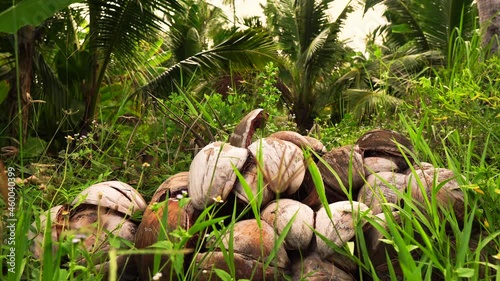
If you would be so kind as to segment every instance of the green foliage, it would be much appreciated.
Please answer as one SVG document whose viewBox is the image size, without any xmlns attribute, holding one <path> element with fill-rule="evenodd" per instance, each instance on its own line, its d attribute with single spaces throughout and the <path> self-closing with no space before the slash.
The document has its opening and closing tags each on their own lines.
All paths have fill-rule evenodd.
<svg viewBox="0 0 500 281">
<path fill-rule="evenodd" d="M 142 87 L 142 90 L 155 96 L 156 97 L 165 98 L 171 93 L 176 91 L 178 87 L 184 87 L 191 82 L 196 73 L 207 79 L 226 73 L 230 70 L 236 73 L 244 73 L 248 71 L 254 71 L 260 67 L 264 67 L 267 62 L 276 60 L 277 45 L 273 44 L 270 34 L 260 29 L 235 30 L 228 38 L 219 44 L 206 50 L 202 50 L 183 59 L 175 63 L 160 75 Z"/>
<path fill-rule="evenodd" d="M 282 99 L 291 107 L 299 131 L 303 133 L 311 129 L 315 118 L 319 116 L 320 111 L 326 106 L 332 103 L 333 92 L 330 85 L 334 83 L 330 79 L 336 68 L 341 66 L 347 53 L 346 48 L 338 39 L 340 28 L 352 8 L 349 3 L 344 6 L 339 16 L 332 21 L 326 13 L 329 4 L 336 2 L 331 0 L 317 1 L 301 1 L 278 0 L 268 1 L 264 10 L 271 33 L 276 37 L 284 54 L 283 58 L 284 62 L 279 77 L 286 84 L 288 93 Z"/>
<path fill-rule="evenodd" d="M 355 143 L 364 133 L 375 127 L 387 127 L 386 124 L 378 124 L 381 126 L 375 126 L 371 124 L 365 125 L 361 124 L 349 114 L 347 114 L 340 123 L 334 124 L 330 121 L 325 121 L 322 123 L 317 123 L 317 125 L 320 129 L 318 134 L 312 134 L 315 138 L 321 139 L 327 148 L 329 150 L 333 148 L 351 144 Z"/>
<path fill-rule="evenodd" d="M 473 137 L 475 151 L 471 160 L 474 165 L 481 160 L 480 156 L 486 150 L 486 157 L 489 164 L 498 163 L 499 155 L 498 144 L 500 140 L 500 124 L 499 120 L 500 100 L 500 84 L 499 79 L 500 61 L 497 56 L 486 60 L 478 56 L 477 49 L 471 49 L 469 43 L 465 42 L 454 52 L 460 56 L 460 62 L 451 67 L 435 71 L 437 76 L 429 78 L 422 78 L 415 82 L 413 101 L 407 103 L 408 108 L 407 113 L 417 117 L 423 122 L 422 132 L 431 143 L 431 147 L 439 147 L 443 140 L 449 146 L 460 146 L 463 141 L 468 142 L 468 138 Z M 456 139 L 459 135 L 466 139 L 459 141 L 451 141 L 452 137 Z M 488 141 L 494 144 L 491 146 L 487 146 Z"/>
<path fill-rule="evenodd" d="M 14 41 L 3 33 L 0 53 L 7 59 L 2 59 L 2 67 L 10 65 L 9 75 L 4 75 L 1 79 L 10 79 L 11 88 L 15 87 L 15 73 L 19 67 L 27 73 L 20 75 L 22 85 L 28 85 L 29 89 L 23 89 L 37 102 L 33 108 L 34 114 L 28 114 L 22 118 L 31 117 L 30 121 L 38 135 L 47 141 L 57 133 L 56 140 L 60 141 L 64 134 L 78 132 L 96 118 L 97 106 L 101 96 L 100 88 L 121 79 L 108 70 L 114 65 L 131 72 L 143 72 L 158 63 L 153 58 L 158 54 L 141 51 L 148 50 L 156 43 L 165 24 L 157 12 L 172 15 L 182 10 L 177 1 L 133 1 L 119 1 L 115 3 L 107 1 L 86 1 L 81 5 L 71 6 L 49 18 L 43 18 L 43 24 L 24 30 L 18 38 L 31 41 L 19 45 L 29 50 L 19 62 L 24 66 L 12 66 L 16 53 Z M 41 13 L 67 2 L 49 3 L 37 11 Z M 134 88 L 140 79 L 129 79 Z M 9 109 L 10 115 L 14 115 L 13 110 Z M 9 98 L 13 101 L 17 99 L 13 96 Z M 21 4 L 30 2 L 22 0 Z M 150 55 L 145 60 L 144 55 Z M 149 65 L 143 66 L 146 61 Z M 152 71 L 147 74 L 156 74 Z M 21 15 L 22 11 L 16 11 Z"/>
<path fill-rule="evenodd" d="M 447 56 L 449 50 L 453 48 L 456 37 L 470 38 L 475 25 L 476 10 L 472 0 L 457 1 L 451 0 L 438 0 L 434 1 L 420 0 L 366 0 L 365 11 L 377 4 L 382 3 L 388 7 L 384 13 L 389 23 L 381 29 L 387 32 L 385 42 L 388 48 L 397 48 L 404 47 L 409 50 L 415 49 L 418 53 L 432 50 L 441 52 L 442 56 Z"/>
<path fill-rule="evenodd" d="M 39 0 L 23 0 L 0 13 L 0 32 L 15 33 L 22 27 L 26 25 L 38 25 L 59 11 L 69 6 L 69 5 L 81 1 L 79 0 L 57 0 L 53 1 Z"/>
<path fill-rule="evenodd" d="M 293 116 L 290 121 L 286 115 L 291 109 L 286 102 L 282 104 L 283 96 L 279 89 L 277 87 L 279 69 L 271 62 L 265 66 L 263 71 L 256 76 L 255 81 L 255 86 L 250 89 L 250 91 L 256 92 L 255 99 L 253 102 L 253 107 L 263 108 L 269 115 L 269 117 L 266 129 L 271 132 L 274 132 L 284 130 L 296 130 L 296 125 L 293 121 Z"/>
<path fill-rule="evenodd" d="M 419 77 L 429 75 L 431 65 L 440 63 L 442 57 L 437 51 L 419 52 L 402 48 L 393 50 L 384 48 L 379 46 L 369 46 L 368 54 L 354 57 L 352 64 L 344 69 L 344 73 L 335 83 L 343 86 L 341 90 L 343 91 L 342 98 L 345 104 L 345 111 L 353 115 L 355 119 L 361 122 L 376 118 L 383 120 L 389 117 L 393 117 L 403 103 L 411 90 L 411 81 Z"/>
<path fill-rule="evenodd" d="M 229 35 L 233 30 L 228 30 L 226 26 L 228 24 L 228 20 L 221 8 L 211 5 L 205 1 L 197 0 L 189 0 L 182 3 L 186 13 L 177 15 L 169 29 L 168 36 L 168 48 L 173 51 L 177 63 L 178 62 L 188 58 L 203 50 L 209 49 L 210 42 L 211 38 L 219 38 L 219 36 Z M 222 42 L 218 41 L 215 45 Z M 228 38 L 225 36 L 224 40 Z"/>
<path fill-rule="evenodd" d="M 280 130 L 312 129 L 307 133 L 323 141 L 328 149 L 353 143 L 366 131 L 380 126 L 408 134 L 417 152 L 416 159 L 452 169 L 465 195 L 465 219 L 459 222 L 453 210 L 438 207 L 436 194 L 443 184 L 432 187 L 429 199 L 422 204 L 416 203 L 408 192 L 398 192 L 403 204 L 383 206 L 387 221 L 365 214 L 360 217 L 383 234 L 382 243 L 397 251 L 398 259 L 393 263 L 387 254 L 388 276 L 378 276 L 370 258 L 361 224 L 356 224 L 356 240 L 343 248 L 327 243 L 344 257 L 357 263 L 364 279 L 388 278 L 394 280 L 402 276 L 417 280 L 491 280 L 499 277 L 500 219 L 498 208 L 500 201 L 500 56 L 487 57 L 488 51 L 480 46 L 480 34 L 473 32 L 475 8 L 471 1 L 367 0 L 367 8 L 379 2 L 386 4 L 390 25 L 380 29 L 388 31 L 385 47 L 370 46 L 369 55 L 350 59 L 337 38 L 340 27 L 351 7 L 346 6 L 336 21 L 330 22 L 324 12 L 331 1 L 269 1 L 266 10 L 270 30 L 281 45 L 276 44 L 258 21 L 247 21 L 253 28 L 245 30 L 223 27 L 227 19 L 217 17 L 220 11 L 202 1 L 192 0 L 177 7 L 177 1 L 85 1 L 86 5 L 64 9 L 53 16 L 42 8 L 43 17 L 32 19 L 46 21 L 35 30 L 38 34 L 33 62 L 31 132 L 19 154 L 6 163 L 18 169 L 16 248 L 18 270 L 12 280 L 103 280 L 103 276 L 94 266 L 98 259 L 109 258 L 113 281 L 121 272 L 116 266 L 116 256 L 122 254 L 171 254 L 172 276 L 182 280 L 197 280 L 195 262 L 187 263 L 184 248 L 188 240 L 200 233 L 195 253 L 200 252 L 202 243 L 209 241 L 206 251 L 221 250 L 229 266 L 229 272 L 218 270 L 214 273 L 223 280 L 234 279 L 236 270 L 233 257 L 234 223 L 248 216 L 259 217 L 261 194 L 253 195 L 245 182 L 243 186 L 251 200 L 244 210 L 222 204 L 205 210 L 189 230 L 176 229 L 161 234 L 162 239 L 150 249 L 118 249 L 125 243 L 113 236 L 109 240 L 114 249 L 105 255 L 83 251 L 72 233 L 58 241 L 52 241 L 49 227 L 44 233 L 45 262 L 35 260 L 29 251 L 30 239 L 25 235 L 33 225 L 41 227 L 40 215 L 53 206 L 71 202 L 77 193 L 93 183 L 115 179 L 130 183 L 149 199 L 161 182 L 173 174 L 188 170 L 194 153 L 210 141 L 226 141 L 236 125 L 246 113 L 258 106 L 270 114 L 268 124 L 261 136 Z M 8 77 L 15 77 L 17 69 L 11 37 L 1 33 L 0 48 L 0 103 L 4 109 L 11 84 L 6 82 Z M 305 151 L 308 169 L 323 205 L 328 205 L 323 182 L 310 151 Z M 229 75 L 240 83 L 223 93 L 215 93 L 208 82 L 222 74 Z M 84 135 L 75 134 L 75 128 L 93 102 L 97 113 Z M 1 23 L 11 13 L 34 1 L 24 0 L 19 5 L 0 14 L 0 28 L 19 28 L 25 19 L 20 17 L 7 27 Z M 304 105 L 309 106 L 312 128 L 292 114 Z M 172 24 L 171 40 L 157 37 L 164 24 Z M 154 12 L 161 9 L 173 21 L 165 23 Z M 351 186 L 341 186 L 349 198 L 354 201 Z M 220 207 L 229 207 L 230 215 L 219 216 Z M 283 233 L 275 238 L 281 245 L 292 220 Z M 225 234 L 231 238 L 227 248 L 220 245 Z M 264 188 L 263 175 L 258 171 L 259 190 Z M 390 212 L 390 207 L 399 210 L 399 219 Z M 7 245 L 1 245 L 2 257 L 9 251 Z M 276 247 L 265 265 L 272 265 Z M 213 19 L 214 26 L 204 26 L 206 19 Z M 82 257 L 89 261 L 85 267 L 78 263 Z M 51 245 L 59 245 L 59 250 L 52 255 Z M 1 127 L 2 141 L 9 140 Z M 6 277 L 3 262 L 1 278 Z M 276 57 L 279 46 L 282 56 Z M 2 117 L 6 124 L 12 120 Z"/>
<path fill-rule="evenodd" d="M 496 253 L 498 246 L 498 226 L 492 227 L 489 219 L 498 220 L 498 216 L 490 212 L 491 208 L 498 203 L 498 196 L 494 198 L 485 195 L 499 188 L 495 183 L 489 186 L 475 184 L 484 174 L 478 177 L 477 171 L 484 170 L 480 167 L 488 166 L 495 175 L 497 169 L 483 161 L 477 166 L 472 163 L 475 144 L 472 139 L 467 143 L 462 143 L 457 147 L 449 147 L 443 142 L 442 147 L 447 156 L 443 158 L 436 158 L 431 148 L 426 144 L 427 140 L 420 134 L 415 133 L 418 128 L 416 123 L 408 117 L 401 116 L 407 130 L 410 134 L 412 142 L 423 158 L 433 160 L 433 165 L 449 167 L 456 175 L 463 175 L 456 178 L 465 194 L 465 216 L 463 221 L 457 218 L 454 209 L 438 207 L 436 194 L 444 183 L 434 185 L 428 198 L 423 205 L 415 202 L 409 191 L 402 193 L 396 189 L 393 189 L 403 201 L 403 207 L 396 207 L 399 212 L 399 220 L 387 220 L 387 228 L 381 228 L 380 223 L 370 218 L 369 222 L 382 232 L 387 239 L 382 241 L 387 244 L 394 246 L 398 252 L 399 262 L 403 276 L 411 276 L 416 273 L 419 280 L 433 280 L 438 277 L 448 281 L 469 276 L 477 280 L 488 280 L 497 274 L 498 269 L 492 256 Z M 389 209 L 396 206 L 390 204 L 384 211 L 385 217 L 393 217 Z M 425 189 L 420 181 L 416 188 Z M 478 230 L 478 222 L 484 222 Z M 460 149 L 461 153 L 454 153 L 456 149 Z M 489 216 L 484 217 L 487 212 Z"/>
</svg>

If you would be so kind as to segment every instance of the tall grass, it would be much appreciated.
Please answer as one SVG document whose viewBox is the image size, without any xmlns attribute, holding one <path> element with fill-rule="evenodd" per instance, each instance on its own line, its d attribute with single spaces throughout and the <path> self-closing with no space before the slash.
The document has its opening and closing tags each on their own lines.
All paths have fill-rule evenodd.
<svg viewBox="0 0 500 281">
<path fill-rule="evenodd" d="M 499 250 L 498 229 L 485 233 L 491 225 L 478 225 L 478 206 L 485 203 L 491 207 L 496 206 L 498 199 L 491 202 L 484 201 L 476 195 L 484 193 L 476 185 L 471 183 L 470 178 L 462 175 L 469 174 L 474 167 L 471 163 L 473 147 L 472 141 L 465 143 L 456 143 L 465 154 L 458 157 L 450 155 L 450 151 L 443 140 L 443 150 L 447 152 L 447 159 L 438 159 L 420 132 L 420 128 L 409 117 L 401 116 L 401 120 L 410 136 L 414 147 L 418 150 L 421 157 L 431 160 L 436 167 L 443 167 L 443 163 L 455 173 L 465 195 L 465 214 L 463 219 L 458 218 L 453 209 L 439 207 L 436 193 L 445 183 L 438 184 L 435 182 L 432 188 L 431 197 L 426 200 L 423 205 L 417 202 L 411 197 L 411 189 L 403 193 L 386 182 L 403 202 L 399 205 L 384 204 L 384 213 L 386 220 L 382 222 L 378 217 L 364 218 L 378 231 L 382 233 L 385 238 L 381 240 L 390 248 L 396 249 L 397 257 L 387 255 L 386 261 L 388 269 L 383 276 L 374 268 L 370 259 L 365 258 L 371 256 L 370 250 L 366 248 L 363 233 L 359 231 L 356 240 L 361 254 L 356 260 L 360 266 L 361 274 L 369 279 L 398 280 L 403 276 L 409 280 L 455 280 L 459 278 L 472 278 L 472 280 L 490 280 L 500 274 L 498 264 L 494 259 L 494 252 Z M 496 212 L 486 215 L 497 222 L 499 217 Z M 418 188 L 423 190 L 427 188 L 418 180 Z M 398 210 L 398 217 L 393 216 L 392 209 Z M 416 178 L 415 169 L 411 170 Z M 498 181 L 494 188 L 498 190 Z M 344 188 L 344 192 L 348 195 L 348 190 Z M 316 174 L 317 180 L 322 179 Z"/>
</svg>

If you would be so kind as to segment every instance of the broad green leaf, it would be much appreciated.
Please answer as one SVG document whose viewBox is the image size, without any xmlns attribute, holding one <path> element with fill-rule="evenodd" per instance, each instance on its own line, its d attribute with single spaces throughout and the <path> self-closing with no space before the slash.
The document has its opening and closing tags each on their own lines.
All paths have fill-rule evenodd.
<svg viewBox="0 0 500 281">
<path fill-rule="evenodd" d="M 474 276 L 475 272 L 475 270 L 471 268 L 460 268 L 456 269 L 456 272 L 459 277 L 466 278 L 470 278 Z"/>
<path fill-rule="evenodd" d="M 108 240 L 109 243 L 111 248 L 119 249 L 121 245 L 120 240 L 121 239 L 115 236 L 114 237 L 110 237 Z"/>
<path fill-rule="evenodd" d="M 36 26 L 59 11 L 67 7 L 71 4 L 83 1 L 79 0 L 24 0 L 0 13 L 0 32 L 14 33 L 22 27 L 28 25 L 32 25 Z"/>
<path fill-rule="evenodd" d="M 230 274 L 220 269 L 215 268 L 214 270 L 218 277 L 222 279 L 221 280 L 227 281 L 234 280 L 232 279 Z"/>
<path fill-rule="evenodd" d="M 29 158 L 32 157 L 37 157 L 41 155 L 44 151 L 46 149 L 47 145 L 46 141 L 43 140 L 39 138 L 33 137 L 29 137 L 26 141 L 25 148 L 23 152 L 24 156 Z"/>
<path fill-rule="evenodd" d="M 414 245 L 407 245 L 407 247 L 406 247 L 408 251 L 409 252 L 410 252 L 419 248 L 418 246 Z"/>
<path fill-rule="evenodd" d="M 152 248 L 156 248 L 163 249 L 172 250 L 173 246 L 172 242 L 170 241 L 159 241 L 150 246 Z"/>
</svg>

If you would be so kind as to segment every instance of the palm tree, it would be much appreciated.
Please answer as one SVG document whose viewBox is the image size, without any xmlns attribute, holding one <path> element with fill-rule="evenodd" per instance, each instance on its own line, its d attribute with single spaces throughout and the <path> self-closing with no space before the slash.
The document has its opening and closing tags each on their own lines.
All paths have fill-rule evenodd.
<svg viewBox="0 0 500 281">
<path fill-rule="evenodd" d="M 182 5 L 186 13 L 176 15 L 171 19 L 172 23 L 167 34 L 167 43 L 168 49 L 172 51 L 174 56 L 173 63 L 181 61 L 203 50 L 207 49 L 214 44 L 210 41 L 220 33 L 224 33 L 229 22 L 223 10 L 218 7 L 212 5 L 203 0 L 186 0 Z"/>
<path fill-rule="evenodd" d="M 131 64 L 136 58 L 136 52 L 130 52 L 136 48 L 138 42 L 150 42 L 158 37 L 159 33 L 162 29 L 163 19 L 157 14 L 161 13 L 166 14 L 183 12 L 182 8 L 177 1 L 171 0 L 166 1 L 154 0 L 143 1 L 127 0 L 104 1 L 102 0 L 88 0 L 86 3 L 88 7 L 89 25 L 88 43 L 90 55 L 91 67 L 91 76 L 89 81 L 84 86 L 84 96 L 86 103 L 86 108 L 84 120 L 87 122 L 94 118 L 97 103 L 99 99 L 99 90 L 106 74 L 107 66 L 114 60 L 122 63 L 125 68 L 129 68 Z"/>
<path fill-rule="evenodd" d="M 384 15 L 389 23 L 379 27 L 372 33 L 373 38 L 378 35 L 384 38 L 382 46 L 375 46 L 373 39 L 368 44 L 368 56 L 360 55 L 353 62 L 350 69 L 337 81 L 345 86 L 343 97 L 348 111 L 352 112 L 359 122 L 374 113 L 380 108 L 387 112 L 393 111 L 397 106 L 401 104 L 411 88 L 409 82 L 416 77 L 430 74 L 429 67 L 453 65 L 454 55 L 453 49 L 457 37 L 470 38 L 474 25 L 474 10 L 473 1 L 469 0 L 458 1 L 448 0 L 429 1 L 425 0 L 366 0 L 365 11 L 378 4 L 383 4 L 387 6 Z"/>
<path fill-rule="evenodd" d="M 280 77 L 289 89 L 290 94 L 284 96 L 285 102 L 292 105 L 292 110 L 299 130 L 304 132 L 311 128 L 320 110 L 332 100 L 332 96 L 325 85 L 334 72 L 345 60 L 346 50 L 343 45 L 338 39 L 340 28 L 351 8 L 347 4 L 342 10 L 337 19 L 331 20 L 326 12 L 333 0 L 314 1 L 302 0 L 275 0 L 268 2 L 264 9 L 269 27 L 274 36 L 278 39 L 284 59 Z"/>
<path fill-rule="evenodd" d="M 163 22 L 159 14 L 171 14 L 182 11 L 177 1 L 171 0 L 166 1 L 154 0 L 145 1 L 125 0 L 106 1 L 98 0 L 89 0 L 78 6 L 72 6 L 50 18 L 46 20 L 39 26 L 30 26 L 22 28 L 19 32 L 23 32 L 23 45 L 13 46 L 5 51 L 13 56 L 15 47 L 19 50 L 18 57 L 23 59 L 19 64 L 11 68 L 11 73 L 18 71 L 23 74 L 21 81 L 23 85 L 20 93 L 31 93 L 32 98 L 45 100 L 47 106 L 42 109 L 52 111 L 53 115 L 46 115 L 44 120 L 49 120 L 53 124 L 62 120 L 53 119 L 61 116 L 62 109 L 78 111 L 69 104 L 73 100 L 83 100 L 83 125 L 94 118 L 98 101 L 100 96 L 100 89 L 104 82 L 108 67 L 111 63 L 118 64 L 130 69 L 136 66 L 134 62 L 137 58 L 136 50 L 139 43 L 147 43 L 155 41 L 163 27 Z M 81 27 L 75 18 L 79 19 L 81 24 L 88 18 L 87 32 L 76 31 L 75 26 Z M 17 92 L 18 88 L 16 83 L 11 83 L 11 92 Z M 59 1 L 50 0 L 44 4 L 50 6 Z M 76 69 L 80 71 L 77 76 L 67 75 L 75 72 Z M 27 116 L 23 113 L 23 122 L 27 123 Z M 26 40 L 33 38 L 28 46 Z M 83 33 L 85 38 L 79 38 Z M 31 85 L 26 80 L 36 84 Z M 29 85 L 33 89 L 26 89 Z M 36 87 L 41 90 L 35 92 Z M 24 11 L 16 11 L 20 14 Z"/>
<path fill-rule="evenodd" d="M 408 45 L 402 47 L 395 45 L 390 46 L 391 42 L 387 42 L 382 46 L 376 46 L 374 39 L 380 31 L 380 29 L 374 30 L 373 38 L 368 41 L 367 46 L 367 54 L 359 54 L 353 58 L 349 68 L 344 69 L 345 73 L 335 82 L 344 86 L 342 97 L 346 107 L 347 111 L 351 113 L 358 122 L 365 120 L 381 110 L 388 113 L 393 112 L 398 106 L 402 104 L 412 86 L 411 82 L 413 78 L 430 73 L 430 66 L 443 64 L 443 58 L 439 51 L 430 51 L 422 52 L 415 48 Z"/>
<path fill-rule="evenodd" d="M 480 25 L 484 29 L 483 44 L 485 46 L 491 42 L 491 53 L 495 53 L 498 49 L 498 42 L 500 34 L 500 2 L 492 0 L 477 0 L 477 5 L 479 13 Z"/>
<path fill-rule="evenodd" d="M 171 30 L 170 32 L 181 36 L 172 35 L 173 41 L 170 45 L 173 49 L 174 54 L 179 53 L 173 63 L 162 73 L 141 88 L 141 92 L 145 92 L 158 98 L 164 98 L 183 87 L 182 83 L 185 82 L 203 84 L 207 82 L 213 82 L 219 78 L 231 75 L 237 76 L 241 74 L 252 72 L 265 67 L 266 63 L 278 60 L 277 48 L 268 32 L 261 27 L 242 29 L 238 28 L 220 29 L 215 33 L 211 33 L 213 43 L 219 43 L 214 46 L 205 48 L 209 45 L 201 43 L 192 44 L 196 41 L 190 39 L 191 34 L 199 34 L 193 29 L 187 32 L 182 32 L 178 30 Z M 181 30 L 187 25 L 181 24 Z M 188 52 L 186 46 L 191 46 Z"/>
<path fill-rule="evenodd" d="M 17 66 L 19 76 L 11 75 L 8 81 L 10 85 L 15 85 L 15 87 L 11 87 L 7 95 L 7 104 L 10 104 L 9 113 L 10 116 L 15 116 L 19 114 L 18 118 L 22 119 L 22 124 L 20 128 L 15 125 L 20 123 L 14 122 L 12 133 L 16 135 L 21 134 L 20 139 L 25 141 L 28 124 L 29 112 L 29 107 L 31 100 L 31 90 L 33 66 L 34 62 L 35 36 L 34 28 L 31 26 L 24 26 L 17 33 L 18 42 L 17 40 L 18 57 Z"/>
<path fill-rule="evenodd" d="M 455 40 L 459 36 L 465 38 L 469 38 L 472 34 L 475 21 L 475 9 L 473 0 L 438 0 L 434 1 L 422 0 L 365 0 L 365 11 L 378 4 L 382 4 L 387 7 L 384 14 L 388 21 L 388 25 L 381 27 L 385 32 L 385 43 L 393 48 L 403 47 L 407 50 L 414 53 L 432 51 L 439 51 L 446 60 L 443 61 L 449 65 L 453 59 L 452 52 Z"/>
<path fill-rule="evenodd" d="M 80 128 L 85 129 L 95 117 L 102 87 L 114 82 L 110 69 L 123 68 L 133 73 L 146 61 L 142 56 L 147 52 L 141 52 L 144 46 L 154 45 L 162 35 L 166 26 L 175 24 L 175 19 L 190 16 L 191 22 L 202 25 L 203 21 L 193 21 L 192 15 L 198 15 L 198 10 L 188 13 L 190 6 L 181 1 L 170 0 L 166 1 L 158 0 L 137 1 L 133 0 L 116 0 L 112 1 L 88 0 L 77 6 L 71 6 L 45 21 L 39 26 L 34 27 L 35 39 L 33 53 L 29 60 L 37 63 L 27 64 L 25 69 L 32 69 L 26 77 L 30 78 L 32 90 L 22 90 L 30 93 L 33 99 L 47 101 L 42 105 L 38 105 L 37 123 L 52 127 L 45 131 L 49 138 L 56 132 L 64 131 L 65 135 Z M 210 70 L 214 73 L 219 70 L 232 68 L 237 69 L 253 68 L 264 65 L 265 61 L 272 60 L 276 53 L 269 37 L 263 32 L 249 30 L 231 33 L 229 38 L 212 48 L 204 49 L 208 44 L 202 44 L 200 49 L 193 48 L 182 56 L 163 73 L 153 73 L 144 87 L 144 82 L 134 83 L 146 89 L 153 89 L 157 86 L 180 81 L 182 74 L 194 73 L 198 70 Z M 2 40 L 0 53 L 8 53 L 10 57 L 14 57 L 14 45 Z M 76 118 L 77 125 L 73 123 L 64 128 L 56 124 Z M 17 67 L 12 60 L 5 59 L 9 64 L 11 74 L 15 73 Z M 12 91 L 17 90 L 16 83 L 10 83 Z M 195 26 L 196 30 L 206 29 Z M 46 4 L 50 5 L 53 0 L 49 0 Z M 158 95 L 170 92 L 165 90 Z M 202 37 L 207 35 L 199 33 Z"/>
</svg>

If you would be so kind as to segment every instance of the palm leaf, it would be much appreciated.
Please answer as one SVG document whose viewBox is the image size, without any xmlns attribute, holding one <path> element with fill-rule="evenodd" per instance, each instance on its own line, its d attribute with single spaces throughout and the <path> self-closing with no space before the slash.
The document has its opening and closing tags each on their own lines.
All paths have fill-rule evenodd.
<svg viewBox="0 0 500 281">
<path fill-rule="evenodd" d="M 328 18 L 325 12 L 328 8 L 328 3 L 333 1 L 316 1 L 300 0 L 296 1 L 295 8 L 295 13 L 296 23 L 299 31 L 299 35 L 298 40 L 299 40 L 300 52 L 304 52 L 309 46 L 316 36 L 322 32 L 324 27 L 328 25 Z"/>
<path fill-rule="evenodd" d="M 429 71 L 429 66 L 433 64 L 441 64 L 442 58 L 439 51 L 431 51 L 420 53 L 415 49 L 402 49 L 401 52 L 397 52 L 389 54 L 377 59 L 371 60 L 361 57 L 356 60 L 357 62 L 352 68 L 339 77 L 335 84 L 340 85 L 344 85 L 348 89 L 336 87 L 343 92 L 342 98 L 347 102 L 347 110 L 352 111 L 358 120 L 360 120 L 376 111 L 380 106 L 385 110 L 392 110 L 401 103 L 400 99 L 406 96 L 411 86 L 411 82 L 415 78 Z M 325 102 L 336 96 L 336 91 L 331 91 L 330 98 L 326 98 Z"/>
<path fill-rule="evenodd" d="M 173 51 L 174 57 L 178 62 L 209 48 L 209 38 L 214 39 L 215 44 L 219 44 L 230 36 L 233 32 L 225 27 L 229 24 L 229 21 L 221 8 L 215 6 L 200 0 L 191 0 L 184 3 L 185 8 L 185 13 L 177 15 L 173 20 L 169 28 L 168 36 L 169 40 L 167 41 L 169 49 Z"/>
<path fill-rule="evenodd" d="M 300 56 L 299 67 L 301 68 L 305 68 L 309 76 L 322 75 L 325 69 L 329 71 L 343 61 L 343 57 L 346 53 L 346 51 L 342 44 L 338 41 L 338 34 L 340 33 L 340 29 L 349 12 L 353 9 L 347 4 L 334 22 L 323 24 L 325 28 L 319 32 L 317 36 L 308 38 L 312 40 Z M 322 6 L 318 6 L 318 8 L 322 8 Z"/>
<path fill-rule="evenodd" d="M 385 0 L 365 0 L 365 4 L 363 13 L 365 14 L 370 8 L 372 8 L 377 5 L 384 1 Z"/>
<path fill-rule="evenodd" d="M 377 111 L 377 109 L 382 108 L 382 110 L 393 111 L 396 107 L 404 102 L 403 100 L 387 94 L 384 90 L 375 91 L 360 89 L 349 89 L 344 93 L 344 97 L 347 103 L 348 109 L 349 111 L 354 113 L 355 118 L 360 121 L 364 118 L 369 116 Z"/>
<path fill-rule="evenodd" d="M 290 95 L 285 98 L 287 103 L 293 104 L 292 110 L 295 115 L 299 130 L 304 131 L 310 129 L 315 117 L 321 109 L 320 106 L 324 104 L 331 87 L 318 87 L 318 84 L 325 83 L 336 69 L 346 58 L 347 50 L 338 39 L 340 28 L 351 9 L 351 3 L 346 4 L 337 18 L 332 21 L 326 12 L 333 0 L 320 0 L 316 1 L 302 0 L 269 0 L 264 10 L 268 20 L 268 24 L 274 37 L 278 39 L 285 58 L 290 62 L 285 64 L 286 68 L 281 70 L 280 76 L 285 82 L 290 90 Z"/>
<path fill-rule="evenodd" d="M 133 62 L 144 59 L 138 57 L 142 53 L 133 51 L 139 49 L 139 43 L 145 44 L 153 43 L 157 40 L 159 33 L 166 27 L 164 19 L 160 17 L 160 14 L 168 15 L 182 13 L 184 11 L 179 1 L 169 0 L 165 1 L 155 0 L 142 1 L 132 0 L 117 0 L 113 1 L 95 0 L 89 0 L 87 13 L 89 14 L 90 24 L 90 31 L 87 40 L 92 53 L 97 56 L 92 59 L 99 61 L 99 72 L 97 82 L 99 85 L 106 72 L 107 66 L 112 60 L 115 64 L 120 63 L 125 69 L 134 69 L 138 65 Z"/>
<path fill-rule="evenodd" d="M 159 14 L 168 15 L 182 13 L 183 9 L 179 1 L 171 0 L 164 1 L 158 0 L 139 1 L 135 0 L 117 0 L 113 1 L 95 0 L 87 0 L 89 16 L 89 34 L 87 39 L 91 55 L 90 58 L 92 73 L 89 85 L 85 91 L 87 104 L 84 120 L 84 126 L 94 117 L 99 97 L 99 90 L 110 62 L 120 63 L 126 68 L 133 68 L 137 66 L 134 62 L 140 52 L 133 52 L 142 44 L 147 44 L 156 41 L 164 23 Z"/>
<path fill-rule="evenodd" d="M 138 42 L 144 41 L 149 42 L 154 38 L 157 33 L 163 29 L 162 24 L 162 20 L 156 13 L 170 13 L 171 6 L 178 7 L 177 1 L 147 1 L 125 0 L 106 1 L 94 0 L 89 0 L 89 9 L 94 9 L 98 18 L 95 17 L 98 35 L 94 41 L 95 47 L 99 48 L 105 57 L 113 53 L 118 59 L 127 60 L 134 59 L 135 52 L 130 52 L 130 50 L 134 50 Z"/>
<path fill-rule="evenodd" d="M 271 37 L 265 32 L 261 30 L 248 29 L 244 31 L 238 32 L 225 41 L 209 50 L 203 51 L 177 63 L 142 88 L 141 89 L 158 96 L 168 96 L 170 92 L 175 91 L 175 84 L 181 81 L 182 76 L 189 77 L 196 72 L 200 72 L 209 77 L 220 73 L 230 69 L 235 72 L 243 72 L 264 67 L 267 62 L 272 61 L 276 61 L 276 46 L 272 41 Z"/>
<path fill-rule="evenodd" d="M 327 41 L 331 31 L 327 28 L 327 29 L 323 30 L 318 36 L 313 39 L 308 47 L 304 52 L 304 56 L 303 54 L 304 60 L 303 65 L 310 65 L 314 59 L 316 54 L 321 50 L 322 50 L 325 45 L 326 41 Z"/>
<path fill-rule="evenodd" d="M 292 61 L 296 60 L 300 50 L 299 41 L 300 32 L 295 17 L 295 0 L 275 0 L 273 1 L 267 1 L 267 4 L 264 8 L 264 12 L 267 17 L 268 25 L 274 37 L 277 37 L 279 41 L 281 49 L 285 55 L 289 56 Z"/>
<path fill-rule="evenodd" d="M 438 0 L 434 1 L 422 0 L 396 0 L 374 1 L 366 1 L 367 7 L 369 7 L 380 2 L 387 6 L 387 8 L 384 14 L 390 23 L 386 28 L 388 42 L 396 43 L 400 46 L 407 44 L 411 44 L 421 51 L 436 50 L 440 50 L 443 55 L 447 55 L 449 48 L 449 44 L 453 44 L 455 36 L 459 33 L 466 36 L 471 32 L 475 18 L 473 0 Z"/>
<path fill-rule="evenodd" d="M 57 12 L 65 8 L 74 3 L 81 2 L 81 0 L 24 0 L 14 5 L 9 5 L 9 7 L 1 12 L 0 13 L 0 32 L 4 32 L 12 34 L 24 26 L 29 25 L 37 26 L 47 19 L 53 16 Z M 10 1 L 6 1 L 2 0 L 0 4 L 0 8 L 5 8 L 7 2 L 13 3 Z"/>
<path fill-rule="evenodd" d="M 84 107 L 82 101 L 79 109 L 76 101 L 82 99 L 75 95 L 76 91 L 69 92 L 67 88 L 58 78 L 51 67 L 39 52 L 36 56 L 36 62 L 34 66 L 34 71 L 36 72 L 41 83 L 36 85 L 32 94 L 34 99 L 44 101 L 44 103 L 37 104 L 36 110 L 37 118 L 37 122 L 36 127 L 41 137 L 51 138 L 58 132 L 63 134 L 71 130 L 76 126 L 83 114 Z"/>
</svg>

